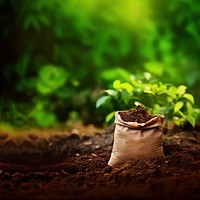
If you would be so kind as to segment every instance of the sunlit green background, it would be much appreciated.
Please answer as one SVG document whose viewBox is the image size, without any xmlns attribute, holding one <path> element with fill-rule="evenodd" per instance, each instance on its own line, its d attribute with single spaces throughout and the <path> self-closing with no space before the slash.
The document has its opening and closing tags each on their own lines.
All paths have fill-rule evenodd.
<svg viewBox="0 0 200 200">
<path fill-rule="evenodd" d="M 0 16 L 1 51 L 0 68 L 1 79 L 0 114 L 0 121 L 19 126 L 30 125 L 44 127 L 54 125 L 58 122 L 81 119 L 85 123 L 102 124 L 106 115 L 103 110 L 95 109 L 95 102 L 101 95 L 100 91 L 110 85 L 115 79 L 126 80 L 130 74 L 140 74 L 146 71 L 156 74 L 161 82 L 170 82 L 175 85 L 184 84 L 188 87 L 188 91 L 194 95 L 196 107 L 200 106 L 200 96 L 199 92 L 200 76 L 200 4 L 199 0 L 171 0 L 165 1 L 151 0 L 50 0 L 0 0 L 1 11 Z"/>
</svg>

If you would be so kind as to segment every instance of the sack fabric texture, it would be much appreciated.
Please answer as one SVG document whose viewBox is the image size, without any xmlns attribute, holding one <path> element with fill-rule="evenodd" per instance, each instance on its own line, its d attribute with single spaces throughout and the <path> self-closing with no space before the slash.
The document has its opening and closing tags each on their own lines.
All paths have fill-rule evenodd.
<svg viewBox="0 0 200 200">
<path fill-rule="evenodd" d="M 118 111 L 115 114 L 115 122 L 114 139 L 112 151 L 110 158 L 107 165 L 113 166 L 117 164 L 121 163 L 131 158 L 143 158 L 160 157 L 164 157 L 164 154 L 162 144 L 162 127 L 164 119 L 164 115 L 155 115 L 149 120 L 144 123 L 130 122 L 123 121 Z"/>
</svg>

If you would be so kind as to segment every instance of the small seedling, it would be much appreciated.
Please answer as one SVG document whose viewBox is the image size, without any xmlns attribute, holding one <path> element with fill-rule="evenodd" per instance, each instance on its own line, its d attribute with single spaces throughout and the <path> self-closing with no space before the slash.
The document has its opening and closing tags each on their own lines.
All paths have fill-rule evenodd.
<svg viewBox="0 0 200 200">
<path fill-rule="evenodd" d="M 164 115 L 167 121 L 173 121 L 176 125 L 181 126 L 187 121 L 194 127 L 195 126 L 197 117 L 199 113 L 199 109 L 194 108 L 194 99 L 193 95 L 187 92 L 187 87 L 184 85 L 177 86 L 177 87 L 172 84 L 167 83 L 163 83 L 157 80 L 158 79 L 153 79 L 151 73 L 144 73 L 144 76 L 139 78 L 135 76 L 131 75 L 130 77 L 130 81 L 124 82 L 116 79 L 113 83 L 113 87 L 109 89 L 103 91 L 104 95 L 97 100 L 96 105 L 97 108 L 108 103 L 113 106 L 113 110 L 118 110 L 131 109 L 136 105 L 145 105 L 145 106 L 149 113 L 155 114 L 158 113 Z M 114 118 L 114 111 L 107 115 L 106 122 L 108 122 Z"/>
</svg>

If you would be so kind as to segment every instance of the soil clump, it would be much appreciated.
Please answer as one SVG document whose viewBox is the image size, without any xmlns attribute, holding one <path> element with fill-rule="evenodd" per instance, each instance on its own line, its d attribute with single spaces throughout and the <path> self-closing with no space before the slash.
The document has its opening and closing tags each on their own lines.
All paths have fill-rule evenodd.
<svg viewBox="0 0 200 200">
<path fill-rule="evenodd" d="M 144 123 L 148 121 L 154 117 L 156 116 L 152 114 L 150 114 L 141 106 L 137 106 L 136 109 L 124 111 L 120 111 L 119 114 L 123 121 L 130 122 Z"/>
</svg>

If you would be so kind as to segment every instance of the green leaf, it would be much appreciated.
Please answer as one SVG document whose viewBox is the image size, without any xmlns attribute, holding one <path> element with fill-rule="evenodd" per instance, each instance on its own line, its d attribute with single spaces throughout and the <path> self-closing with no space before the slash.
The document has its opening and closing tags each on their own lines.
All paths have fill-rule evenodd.
<svg viewBox="0 0 200 200">
<path fill-rule="evenodd" d="M 120 86 L 120 88 L 124 89 L 129 93 L 131 94 L 134 90 L 133 86 L 131 84 L 127 83 L 122 83 Z"/>
<path fill-rule="evenodd" d="M 195 127 L 196 121 L 194 117 L 190 115 L 184 115 L 188 122 L 194 127 Z"/>
<path fill-rule="evenodd" d="M 186 93 L 182 96 L 191 102 L 193 105 L 194 103 L 194 98 L 191 94 L 187 93 Z"/>
<path fill-rule="evenodd" d="M 106 123 L 110 122 L 114 117 L 115 116 L 115 112 L 113 112 L 109 113 L 106 117 L 105 122 L 106 120 Z"/>
<path fill-rule="evenodd" d="M 56 90 L 55 94 L 58 98 L 63 99 L 67 99 L 71 98 L 77 94 L 76 90 L 72 87 L 63 87 L 59 88 L 58 90 Z"/>
<path fill-rule="evenodd" d="M 38 111 L 34 117 L 36 121 L 36 123 L 40 126 L 45 128 L 50 126 L 54 124 L 55 124 L 56 120 L 56 117 L 54 113 L 50 112 L 42 111 L 43 110 L 39 111 Z"/>
<path fill-rule="evenodd" d="M 177 90 L 177 94 L 180 96 L 182 96 L 186 91 L 187 87 L 184 85 L 180 85 Z"/>
<path fill-rule="evenodd" d="M 62 38 L 64 34 L 64 33 L 61 27 L 57 25 L 54 30 L 56 38 L 57 37 L 58 38 Z"/>
<path fill-rule="evenodd" d="M 165 90 L 164 93 L 168 95 L 168 96 L 173 98 L 174 99 L 178 99 L 178 98 L 174 91 L 173 91 L 169 89 L 170 90 Z"/>
<path fill-rule="evenodd" d="M 193 116 L 189 115 L 187 115 L 183 114 L 180 110 L 179 113 L 185 120 L 186 120 L 194 127 L 195 127 L 196 121 L 196 120 Z"/>
<path fill-rule="evenodd" d="M 129 93 L 127 91 L 123 90 L 121 94 L 121 98 L 125 104 L 126 105 L 128 105 L 129 101 L 130 101 L 131 97 Z"/>
<path fill-rule="evenodd" d="M 36 17 L 32 15 L 28 15 L 25 20 L 24 23 L 24 25 L 23 26 L 25 30 L 29 29 L 30 27 L 34 28 L 37 32 L 40 32 L 41 28 L 39 22 L 36 18 Z"/>
<path fill-rule="evenodd" d="M 16 65 L 15 69 L 17 74 L 21 77 L 25 76 L 26 72 L 27 72 L 30 60 L 30 53 L 24 53 L 20 60 L 19 61 Z"/>
<path fill-rule="evenodd" d="M 39 72 L 39 77 L 47 86 L 55 88 L 61 87 L 65 82 L 67 79 L 69 75 L 64 68 L 63 68 L 59 66 L 50 65 L 46 65 L 42 67 Z"/>
<path fill-rule="evenodd" d="M 113 84 L 114 89 L 118 89 L 116 90 L 120 89 L 121 81 L 119 80 L 115 80 Z"/>
<path fill-rule="evenodd" d="M 176 113 L 183 107 L 184 103 L 181 101 L 180 101 L 176 103 L 174 107 L 174 113 Z"/>
<path fill-rule="evenodd" d="M 153 74 L 155 74 L 159 76 L 161 76 L 163 73 L 165 69 L 165 67 L 162 63 L 156 62 L 148 62 L 147 64 L 146 62 L 144 66 L 147 71 Z"/>
<path fill-rule="evenodd" d="M 190 102 L 186 102 L 187 111 L 189 115 L 193 115 L 194 113 L 194 109 L 191 103 Z"/>
<path fill-rule="evenodd" d="M 121 83 L 121 81 L 119 80 L 115 80 L 117 81 L 114 81 L 113 85 L 114 89 L 118 90 L 123 89 L 127 91 L 128 93 L 132 93 L 134 91 L 134 87 L 129 83 L 127 82 Z"/>
<path fill-rule="evenodd" d="M 47 95 L 53 92 L 55 88 L 53 87 L 51 87 L 44 83 L 43 81 L 39 80 L 38 80 L 36 84 L 37 91 L 41 94 L 46 95 Z"/>
<path fill-rule="evenodd" d="M 42 14 L 38 16 L 39 20 L 47 27 L 49 27 L 50 23 L 50 21 L 47 15 L 44 15 Z"/>
<path fill-rule="evenodd" d="M 145 88 L 144 93 L 155 95 L 155 91 L 154 93 L 151 89 L 146 89 Z"/>
<path fill-rule="evenodd" d="M 191 22 L 187 24 L 186 29 L 186 31 L 192 35 L 196 40 L 197 41 L 198 41 L 199 35 L 198 28 L 194 21 L 191 21 Z"/>
<path fill-rule="evenodd" d="M 113 81 L 118 79 L 124 81 L 129 81 L 130 79 L 130 73 L 127 71 L 119 67 L 112 69 L 103 70 L 101 74 L 102 79 L 109 81 Z"/>
<path fill-rule="evenodd" d="M 104 92 L 111 96 L 116 96 L 117 95 L 117 91 L 110 89 L 106 89 L 108 90 L 104 90 Z"/>
<path fill-rule="evenodd" d="M 96 102 L 96 108 L 98 108 L 107 101 L 110 97 L 108 96 L 102 96 L 104 97 L 100 97 Z"/>
</svg>

